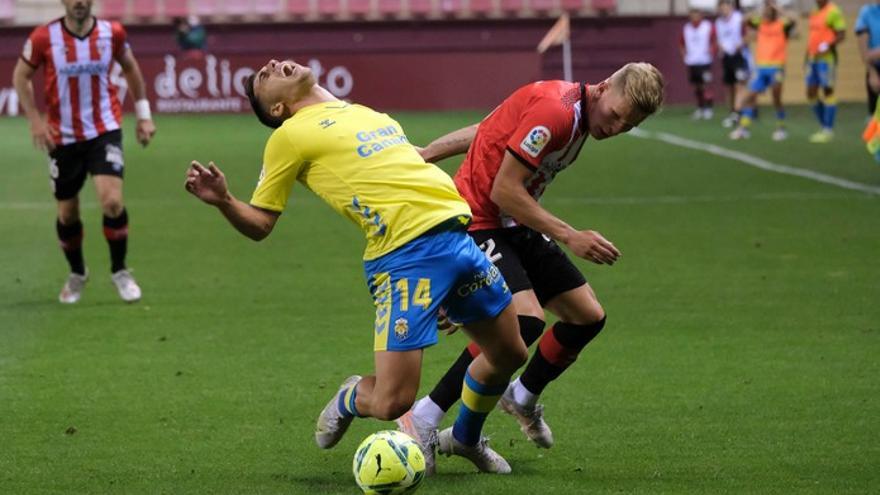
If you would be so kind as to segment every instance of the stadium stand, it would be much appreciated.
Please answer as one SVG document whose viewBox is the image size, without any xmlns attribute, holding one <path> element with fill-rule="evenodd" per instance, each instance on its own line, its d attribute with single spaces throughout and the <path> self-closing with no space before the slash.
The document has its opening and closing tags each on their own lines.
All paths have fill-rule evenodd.
<svg viewBox="0 0 880 495">
<path fill-rule="evenodd" d="M 0 24 L 10 24 L 14 23 L 15 17 L 15 4 L 14 0 L 0 0 Z"/>
<path fill-rule="evenodd" d="M 222 0 L 221 12 L 226 16 L 236 19 L 241 19 L 254 14 L 254 6 L 252 0 Z"/>
<path fill-rule="evenodd" d="M 317 8 L 318 15 L 326 19 L 332 19 L 338 17 L 343 17 L 343 10 L 341 4 L 341 0 L 319 0 Z"/>
<path fill-rule="evenodd" d="M 469 3 L 469 9 L 471 14 L 483 17 L 487 17 L 493 13 L 495 9 L 494 2 L 491 0 L 471 0 Z"/>
<path fill-rule="evenodd" d="M 286 11 L 292 18 L 298 20 L 305 19 L 311 16 L 313 11 L 310 0 L 287 0 Z"/>
<path fill-rule="evenodd" d="M 100 11 L 102 16 L 111 19 L 122 19 L 127 17 L 127 0 L 104 0 L 102 3 L 102 7 Z"/>
<path fill-rule="evenodd" d="M 218 16 L 220 12 L 218 0 L 192 0 L 190 3 L 190 13 L 203 18 L 212 18 Z"/>
<path fill-rule="evenodd" d="M 97 13 L 103 16 L 137 24 L 151 23 L 163 24 L 175 17 L 197 15 L 207 23 L 233 21 L 284 22 L 295 21 L 348 21 L 352 19 L 376 21 L 403 19 L 511 18 L 550 17 L 566 12 L 575 17 L 600 15 L 649 16 L 685 15 L 690 2 L 686 0 L 95 0 Z M 62 8 L 58 0 L 0 0 L 0 23 L 20 25 L 34 25 L 61 14 Z M 836 0 L 851 20 L 863 3 L 858 0 Z M 788 9 L 803 13 L 814 5 L 813 0 L 788 0 Z M 717 0 L 700 0 L 711 6 Z M 759 0 L 740 0 L 744 3 Z"/>
<path fill-rule="evenodd" d="M 370 0 L 348 0 L 347 7 L 347 12 L 349 16 L 361 19 L 366 18 L 373 14 L 372 1 Z"/>
<path fill-rule="evenodd" d="M 148 21 L 159 16 L 159 7 L 158 0 L 133 0 L 131 5 L 132 9 L 132 15 L 139 20 L 146 20 Z"/>
<path fill-rule="evenodd" d="M 280 0 L 254 0 L 254 13 L 258 16 L 266 18 L 270 18 L 273 16 L 277 16 L 283 13 Z"/>
<path fill-rule="evenodd" d="M 188 3 L 187 1 L 173 0 L 162 0 L 162 12 L 166 18 L 185 17 L 190 14 Z"/>
<path fill-rule="evenodd" d="M 377 6 L 379 17 L 384 18 L 394 18 L 399 16 L 402 10 L 403 5 L 402 0 L 378 0 L 378 6 Z"/>
<path fill-rule="evenodd" d="M 431 16 L 434 10 L 434 8 L 432 0 L 408 0 L 409 8 L 409 12 L 411 16 L 419 18 L 425 18 Z"/>
</svg>

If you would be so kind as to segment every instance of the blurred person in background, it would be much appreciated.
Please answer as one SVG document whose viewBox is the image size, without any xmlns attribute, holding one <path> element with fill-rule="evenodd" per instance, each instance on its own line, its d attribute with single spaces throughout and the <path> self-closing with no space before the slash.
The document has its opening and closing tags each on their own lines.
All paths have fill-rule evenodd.
<svg viewBox="0 0 880 495">
<path fill-rule="evenodd" d="M 733 0 L 720 0 L 718 10 L 718 16 L 715 21 L 715 30 L 721 54 L 722 81 L 726 88 L 730 115 L 722 121 L 724 127 L 731 127 L 736 124 L 738 116 L 735 111 L 736 97 L 745 90 L 745 85 L 749 78 L 749 66 L 747 48 L 745 41 L 745 28 L 742 13 L 736 9 Z"/>
<path fill-rule="evenodd" d="M 846 29 L 846 22 L 842 12 L 836 4 L 827 0 L 816 0 L 816 8 L 811 13 L 809 19 L 809 31 L 806 58 L 806 94 L 820 125 L 820 130 L 809 137 L 811 143 L 829 143 L 832 139 L 837 107 L 834 89 L 838 59 L 837 45 L 844 40 Z"/>
<path fill-rule="evenodd" d="M 119 22 L 96 19 L 91 13 L 92 0 L 62 0 L 65 10 L 64 16 L 34 29 L 28 38 L 14 70 L 13 82 L 23 109 L 29 121 L 34 146 L 48 153 L 51 184 L 57 203 L 56 232 L 71 272 L 59 295 L 60 303 L 78 303 L 89 275 L 82 252 L 83 226 L 81 222 L 78 195 L 88 175 L 92 176 L 103 215 L 103 232 L 110 249 L 112 281 L 123 301 L 132 302 L 141 299 L 141 290 L 126 265 L 129 217 L 123 201 L 122 109 L 117 87 L 109 79 L 115 62 L 119 63 L 135 100 L 136 138 L 144 147 L 150 142 L 155 132 L 142 74 L 127 41 L 126 31 Z M 45 120 L 36 107 L 32 78 L 41 66 L 45 72 L 45 99 L 49 117 Z"/>
<path fill-rule="evenodd" d="M 207 41 L 207 35 L 205 27 L 201 24 L 196 16 L 189 16 L 188 18 L 180 17 L 175 17 L 173 21 L 175 29 L 177 43 L 180 49 L 189 56 L 199 57 L 203 55 Z"/>
<path fill-rule="evenodd" d="M 868 114 L 872 115 L 877 107 L 878 95 L 880 95 L 880 0 L 865 4 L 859 12 L 854 28 L 861 57 L 866 69 L 866 87 L 868 98 Z"/>
<path fill-rule="evenodd" d="M 537 341 L 537 349 L 522 374 L 507 387 L 498 404 L 503 411 L 515 417 L 526 437 L 539 447 L 550 448 L 554 441 L 538 400 L 547 386 L 562 375 L 605 326 L 606 314 L 586 278 L 559 246 L 564 244 L 574 256 L 599 264 L 613 265 L 621 252 L 597 231 L 576 229 L 544 208 L 538 201 L 557 175 L 574 163 L 589 136 L 598 141 L 627 132 L 660 109 L 664 98 L 665 84 L 663 76 L 651 63 L 629 63 L 598 84 L 561 81 L 542 81 L 519 88 L 478 124 L 458 130 L 437 139 L 420 151 L 424 159 L 432 162 L 464 153 L 468 153 L 455 176 L 456 186 L 475 214 L 468 233 L 505 277 L 512 293 L 522 338 L 528 347 Z M 418 440 L 425 454 L 428 473 L 434 472 L 434 446 L 443 454 L 450 453 L 435 432 L 446 413 L 458 400 L 467 367 L 482 353 L 478 343 L 472 342 L 460 355 L 430 393 L 418 401 L 410 412 L 398 419 L 398 427 Z M 545 308 L 560 319 L 545 333 Z"/>
<path fill-rule="evenodd" d="M 736 107 L 740 115 L 738 125 L 730 134 L 730 139 L 737 140 L 750 138 L 750 127 L 756 115 L 756 106 L 757 96 L 770 88 L 777 118 L 776 127 L 771 137 L 775 141 L 785 140 L 788 136 L 785 126 L 785 111 L 782 100 L 782 89 L 785 75 L 784 71 L 787 55 L 787 43 L 793 31 L 795 24 L 793 20 L 783 15 L 774 0 L 766 0 L 761 15 L 749 19 L 747 39 L 754 37 L 756 69 L 746 91 L 738 97 Z"/>
<path fill-rule="evenodd" d="M 688 80 L 693 85 L 697 106 L 692 117 L 695 120 L 703 119 L 708 120 L 713 117 L 713 98 L 712 91 L 708 86 L 712 80 L 712 64 L 717 48 L 714 24 L 706 19 L 701 9 L 691 8 L 689 14 L 689 21 L 683 26 L 680 41 L 680 51 L 682 59 L 688 70 Z"/>
</svg>

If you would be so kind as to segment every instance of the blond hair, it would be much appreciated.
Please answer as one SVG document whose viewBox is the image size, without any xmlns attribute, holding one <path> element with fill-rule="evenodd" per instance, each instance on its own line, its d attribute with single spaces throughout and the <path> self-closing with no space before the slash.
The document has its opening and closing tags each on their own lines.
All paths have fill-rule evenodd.
<svg viewBox="0 0 880 495">
<path fill-rule="evenodd" d="M 665 81 L 661 72 L 650 63 L 643 62 L 627 63 L 610 77 L 610 81 L 627 99 L 634 107 L 646 116 L 654 114 L 662 105 L 665 97 Z"/>
</svg>

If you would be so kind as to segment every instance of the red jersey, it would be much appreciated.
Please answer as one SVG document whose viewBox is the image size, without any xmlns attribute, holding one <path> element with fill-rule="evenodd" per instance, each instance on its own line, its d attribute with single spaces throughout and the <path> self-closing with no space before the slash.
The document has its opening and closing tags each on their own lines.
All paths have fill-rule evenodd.
<svg viewBox="0 0 880 495">
<path fill-rule="evenodd" d="M 120 128 L 122 116 L 117 87 L 110 81 L 110 73 L 115 60 L 122 56 L 127 46 L 125 29 L 119 23 L 96 19 L 92 30 L 82 37 L 75 36 L 64 25 L 61 18 L 46 25 L 35 28 L 26 42 L 21 56 L 26 63 L 35 68 L 45 64 L 45 95 L 48 112 L 48 124 L 57 131 L 56 144 L 64 145 L 95 138 L 100 135 Z"/>
<path fill-rule="evenodd" d="M 539 200 L 545 189 L 558 173 L 574 162 L 588 135 L 587 118 L 585 114 L 587 86 L 563 81 L 539 81 L 518 89 L 481 122 L 465 160 L 455 175 L 454 180 L 459 192 L 468 202 L 474 216 L 469 230 L 479 230 L 516 226 L 516 221 L 502 212 L 490 199 L 490 194 L 505 152 L 508 151 L 533 172 L 523 185 L 532 197 Z"/>
</svg>

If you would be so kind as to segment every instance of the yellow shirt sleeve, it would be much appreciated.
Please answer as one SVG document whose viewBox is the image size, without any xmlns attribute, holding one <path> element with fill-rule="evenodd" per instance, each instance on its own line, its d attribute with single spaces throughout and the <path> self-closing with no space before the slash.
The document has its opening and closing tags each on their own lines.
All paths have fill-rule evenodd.
<svg viewBox="0 0 880 495">
<path fill-rule="evenodd" d="M 846 31 L 846 21 L 844 16 L 841 10 L 835 5 L 830 11 L 827 18 L 827 23 L 829 27 L 835 31 Z"/>
<path fill-rule="evenodd" d="M 267 142 L 264 153 L 263 166 L 258 184 L 249 203 L 257 207 L 273 211 L 280 212 L 284 210 L 293 186 L 305 162 L 299 152 L 289 138 L 284 125 L 273 133 Z"/>
</svg>

